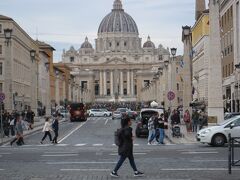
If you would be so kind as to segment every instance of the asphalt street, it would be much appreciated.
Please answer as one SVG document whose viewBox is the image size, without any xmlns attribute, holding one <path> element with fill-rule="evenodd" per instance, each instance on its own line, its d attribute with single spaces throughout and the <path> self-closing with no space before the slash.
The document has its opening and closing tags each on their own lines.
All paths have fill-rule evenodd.
<svg viewBox="0 0 240 180">
<path fill-rule="evenodd" d="M 109 174 L 114 167 L 118 159 L 117 148 L 114 144 L 114 138 L 113 133 L 120 125 L 120 120 L 111 120 L 111 117 L 106 118 L 100 117 L 93 117 L 84 122 L 77 122 L 71 123 L 67 121 L 60 124 L 59 135 L 60 133 L 59 144 L 55 145 L 51 144 L 47 138 L 43 144 L 39 143 L 43 135 L 41 130 L 24 138 L 26 145 L 20 147 L 15 145 L 11 147 L 8 143 L 0 147 L 0 180 L 45 180 L 54 179 L 98 180 L 113 179 Z M 133 172 L 127 160 L 119 171 L 120 179 L 179 180 L 240 180 L 240 169 L 236 167 L 230 176 L 228 173 L 228 164 L 227 160 L 228 151 L 227 147 L 219 148 L 212 147 L 196 143 L 182 144 L 171 144 L 167 139 L 164 145 L 147 145 L 147 138 L 135 138 L 134 143 L 134 155 L 138 170 L 145 172 L 145 176 L 140 178 L 133 178 Z M 238 148 L 236 156 L 240 158 L 240 152 Z M 135 122 L 132 127 L 135 127 Z"/>
</svg>

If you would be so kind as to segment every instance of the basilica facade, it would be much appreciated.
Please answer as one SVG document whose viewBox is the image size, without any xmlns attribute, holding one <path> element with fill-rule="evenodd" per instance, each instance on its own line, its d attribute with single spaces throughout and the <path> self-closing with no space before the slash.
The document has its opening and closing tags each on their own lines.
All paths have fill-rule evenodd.
<svg viewBox="0 0 240 180">
<path fill-rule="evenodd" d="M 62 63 L 67 64 L 72 70 L 71 74 L 75 76 L 80 85 L 79 100 L 83 102 L 119 102 L 123 101 L 130 102 L 136 101 L 140 102 L 143 101 L 143 89 L 151 84 L 154 74 L 164 61 L 169 60 L 170 56 L 169 50 L 160 45 L 156 47 L 149 37 L 142 46 L 142 40 L 139 36 L 138 26 L 132 17 L 124 11 L 121 0 L 115 0 L 113 4 L 113 8 L 111 12 L 102 19 L 98 30 L 97 39 L 95 39 L 95 48 L 94 48 L 87 37 L 79 49 L 75 49 L 72 47 L 66 51 L 64 49 L 62 56 Z M 144 98 L 144 100 L 156 100 Z"/>
</svg>

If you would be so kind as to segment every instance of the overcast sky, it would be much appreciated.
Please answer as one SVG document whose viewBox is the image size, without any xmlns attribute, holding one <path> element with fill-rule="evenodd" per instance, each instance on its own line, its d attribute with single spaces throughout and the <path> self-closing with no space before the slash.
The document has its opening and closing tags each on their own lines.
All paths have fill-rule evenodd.
<svg viewBox="0 0 240 180">
<path fill-rule="evenodd" d="M 101 21 L 111 10 L 114 0 L 0 0 L 0 14 L 11 17 L 35 40 L 38 36 L 38 40 L 46 42 L 53 46 L 56 50 L 54 54 L 54 61 L 56 62 L 61 60 L 62 49 L 68 50 L 72 44 L 77 50 L 83 42 L 86 36 L 88 36 L 90 42 L 94 45 L 94 39 L 97 38 L 97 31 Z M 184 25 L 194 25 L 195 7 L 195 0 L 123 0 L 123 7 L 126 12 L 131 15 L 137 24 L 139 31 L 139 35 L 142 39 L 143 44 L 149 35 L 157 47 L 160 43 L 165 47 L 178 47 L 178 54 L 182 54 L 183 50 L 183 45 L 181 41 L 181 27 Z"/>
</svg>

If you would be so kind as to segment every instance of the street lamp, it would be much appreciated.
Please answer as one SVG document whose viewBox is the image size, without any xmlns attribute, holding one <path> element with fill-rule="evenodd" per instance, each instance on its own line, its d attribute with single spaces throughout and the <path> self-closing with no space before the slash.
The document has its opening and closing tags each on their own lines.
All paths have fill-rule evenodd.
<svg viewBox="0 0 240 180">
<path fill-rule="evenodd" d="M 30 55 L 32 62 L 35 60 L 36 52 L 35 50 L 30 50 Z"/>
<path fill-rule="evenodd" d="M 176 56 L 177 48 L 171 48 L 171 53 L 174 58 L 175 54 Z"/>
<path fill-rule="evenodd" d="M 185 36 L 189 36 L 191 32 L 191 27 L 186 25 L 187 26 L 184 26 L 182 27 L 183 31 L 183 35 Z"/>
<path fill-rule="evenodd" d="M 7 45 L 8 46 L 10 42 L 12 34 L 12 29 L 7 28 L 9 29 L 4 29 L 4 34 L 6 41 L 5 42 Z"/>
</svg>

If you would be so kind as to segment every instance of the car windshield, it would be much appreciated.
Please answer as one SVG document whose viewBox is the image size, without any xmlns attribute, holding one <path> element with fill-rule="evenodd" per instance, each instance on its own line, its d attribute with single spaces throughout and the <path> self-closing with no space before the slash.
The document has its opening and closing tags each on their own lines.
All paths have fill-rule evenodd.
<svg viewBox="0 0 240 180">
<path fill-rule="evenodd" d="M 236 116 L 235 116 L 225 121 L 222 121 L 224 122 L 217 124 L 221 126 L 224 125 L 228 124 L 230 122 L 240 118 L 240 115 Z"/>
</svg>

